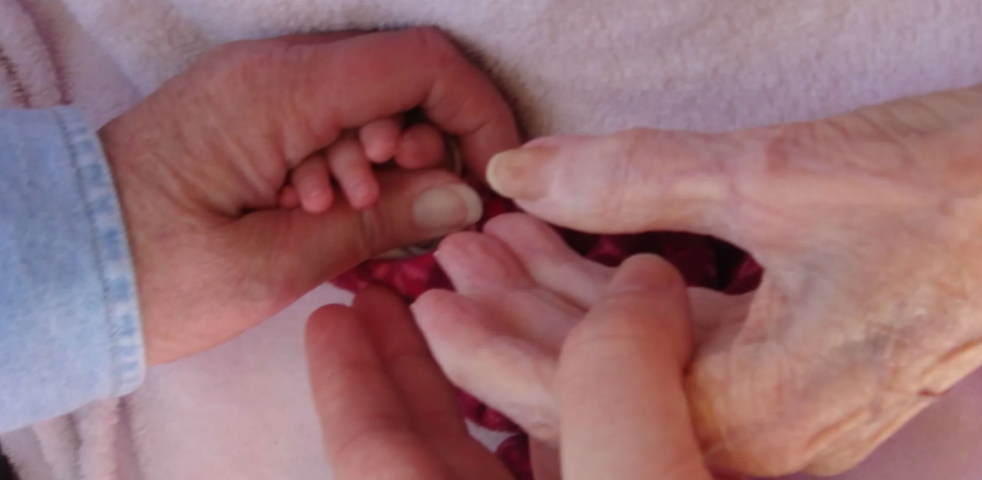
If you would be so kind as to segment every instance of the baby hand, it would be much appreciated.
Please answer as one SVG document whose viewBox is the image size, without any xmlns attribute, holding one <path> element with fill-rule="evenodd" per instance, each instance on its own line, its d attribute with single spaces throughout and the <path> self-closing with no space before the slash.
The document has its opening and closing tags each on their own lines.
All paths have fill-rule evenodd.
<svg viewBox="0 0 982 480">
<path fill-rule="evenodd" d="M 418 123 L 406 126 L 402 115 L 375 120 L 344 136 L 327 148 L 309 157 L 290 172 L 289 182 L 279 193 L 279 203 L 282 208 L 302 208 L 309 213 L 321 213 L 328 210 L 335 201 L 335 194 L 332 177 L 340 187 L 350 205 L 357 210 L 368 208 L 376 203 L 380 194 L 378 182 L 373 171 L 373 165 L 382 165 L 392 161 L 398 166 L 405 169 L 421 169 L 447 164 L 447 153 L 442 133 L 434 126 L 428 123 Z"/>
</svg>

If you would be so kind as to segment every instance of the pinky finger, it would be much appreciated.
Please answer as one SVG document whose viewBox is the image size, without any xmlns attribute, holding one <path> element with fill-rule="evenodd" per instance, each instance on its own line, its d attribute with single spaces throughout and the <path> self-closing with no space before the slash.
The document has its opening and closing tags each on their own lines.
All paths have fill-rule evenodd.
<svg viewBox="0 0 982 480">
<path fill-rule="evenodd" d="M 309 213 L 321 213 L 329 209 L 334 200 L 334 195 L 326 162 L 322 154 L 314 154 L 294 169 L 291 175 L 292 184 L 298 194 L 301 206 Z"/>
<path fill-rule="evenodd" d="M 359 139 L 369 160 L 373 163 L 385 163 L 396 155 L 402 129 L 403 120 L 401 115 L 397 115 L 370 122 L 359 129 Z"/>
<path fill-rule="evenodd" d="M 338 142 L 328 150 L 327 161 L 333 177 L 337 179 L 351 206 L 358 210 L 370 207 L 378 201 L 380 193 L 380 187 L 360 142 L 354 138 Z"/>
</svg>

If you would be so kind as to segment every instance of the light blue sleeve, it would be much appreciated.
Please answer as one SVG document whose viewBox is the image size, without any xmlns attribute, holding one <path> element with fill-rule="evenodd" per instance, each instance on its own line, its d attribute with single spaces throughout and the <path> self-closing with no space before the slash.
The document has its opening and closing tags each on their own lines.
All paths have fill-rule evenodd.
<svg viewBox="0 0 982 480">
<path fill-rule="evenodd" d="M 132 264 L 124 225 L 111 174 L 97 136 L 75 109 L 64 107 L 40 110 L 0 110 L 0 433 L 68 413 L 92 401 L 128 394 L 141 383 L 145 369 L 143 340 Z"/>
</svg>

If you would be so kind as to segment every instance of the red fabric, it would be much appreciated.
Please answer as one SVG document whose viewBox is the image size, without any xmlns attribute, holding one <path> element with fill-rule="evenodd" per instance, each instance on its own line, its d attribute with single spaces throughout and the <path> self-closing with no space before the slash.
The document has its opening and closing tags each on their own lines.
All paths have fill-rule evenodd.
<svg viewBox="0 0 982 480">
<path fill-rule="evenodd" d="M 599 236 L 564 230 L 559 231 L 572 248 L 590 259 L 609 266 L 616 266 L 627 257 L 639 253 L 655 253 L 665 258 L 678 268 L 689 285 L 710 288 L 734 294 L 750 291 L 758 285 L 763 270 L 748 255 L 736 248 L 713 238 L 685 233 L 657 232 L 633 235 Z M 388 285 L 409 300 L 414 299 L 427 290 L 433 288 L 452 289 L 449 280 L 439 267 L 431 254 L 410 259 L 367 262 L 335 279 L 333 283 L 342 288 L 355 292 L 372 283 Z M 517 480 L 532 480 L 527 438 L 517 425 L 499 413 L 462 391 L 460 400 L 465 417 L 478 424 L 493 431 L 511 432 L 515 433 L 500 445 L 496 453 L 511 471 Z M 512 203 L 484 189 L 481 194 L 485 205 L 485 216 L 478 226 L 500 214 L 517 211 Z"/>
</svg>

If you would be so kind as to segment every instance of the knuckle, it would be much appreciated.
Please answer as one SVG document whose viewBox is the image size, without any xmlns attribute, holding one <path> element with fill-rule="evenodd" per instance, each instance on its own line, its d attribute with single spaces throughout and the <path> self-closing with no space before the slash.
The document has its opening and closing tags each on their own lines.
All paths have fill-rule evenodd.
<svg viewBox="0 0 982 480">
<path fill-rule="evenodd" d="M 376 212 L 371 210 L 360 213 L 358 241 L 353 243 L 354 252 L 357 257 L 361 259 L 365 259 L 370 258 L 378 252 L 383 251 L 382 246 L 384 234 L 381 220 Z"/>
<path fill-rule="evenodd" d="M 419 51 L 423 52 L 425 57 L 430 58 L 438 65 L 456 62 L 460 57 L 458 51 L 449 37 L 436 27 L 420 27 L 412 30 L 413 40 L 419 46 Z"/>
<path fill-rule="evenodd" d="M 385 217 L 377 206 L 360 212 L 358 224 L 358 241 L 353 242 L 354 254 L 360 259 L 368 259 L 387 250 L 391 245 L 391 232 Z"/>
<path fill-rule="evenodd" d="M 583 375 L 581 365 L 616 364 L 621 359 L 633 355 L 637 348 L 638 339 L 630 328 L 621 328 L 607 321 L 601 322 L 587 320 L 580 323 L 572 330 L 561 347 L 560 364 L 557 381 L 562 385 L 574 391 L 589 391 L 596 387 L 590 383 L 596 381 L 592 377 Z"/>
<path fill-rule="evenodd" d="M 199 64 L 213 67 L 221 65 L 234 67 L 248 62 L 257 53 L 255 41 L 235 41 L 216 46 L 200 56 L 196 61 Z"/>
<path fill-rule="evenodd" d="M 598 146 L 599 150 L 597 153 L 599 157 L 613 159 L 599 174 L 608 176 L 608 182 L 613 185 L 622 185 L 626 188 L 612 189 L 604 194 L 606 209 L 612 213 L 622 211 L 630 200 L 629 196 L 633 195 L 635 190 L 651 188 L 643 182 L 653 181 L 648 174 L 655 149 L 651 148 L 652 143 L 657 141 L 658 132 L 639 128 L 618 132 L 604 138 Z"/>
<path fill-rule="evenodd" d="M 623 346 L 635 344 L 635 340 L 629 332 L 608 329 L 602 330 L 594 327 L 598 323 L 587 321 L 577 326 L 570 334 L 563 346 L 562 351 L 562 356 L 579 355 L 583 354 L 594 356 L 600 352 L 608 352 L 615 353 L 621 351 Z"/>
<path fill-rule="evenodd" d="M 652 149 L 650 147 L 653 142 L 657 141 L 660 135 L 658 131 L 642 128 L 634 128 L 616 133 L 609 137 L 612 141 L 617 154 L 622 158 L 632 161 L 637 161 L 641 159 L 649 157 Z"/>
<path fill-rule="evenodd" d="M 259 87 L 255 84 L 265 77 L 262 72 L 277 69 L 276 58 L 280 49 L 267 42 L 253 41 L 237 41 L 221 45 L 205 53 L 194 61 L 193 69 L 204 73 L 211 81 L 213 94 L 224 97 L 246 96 Z"/>
</svg>

